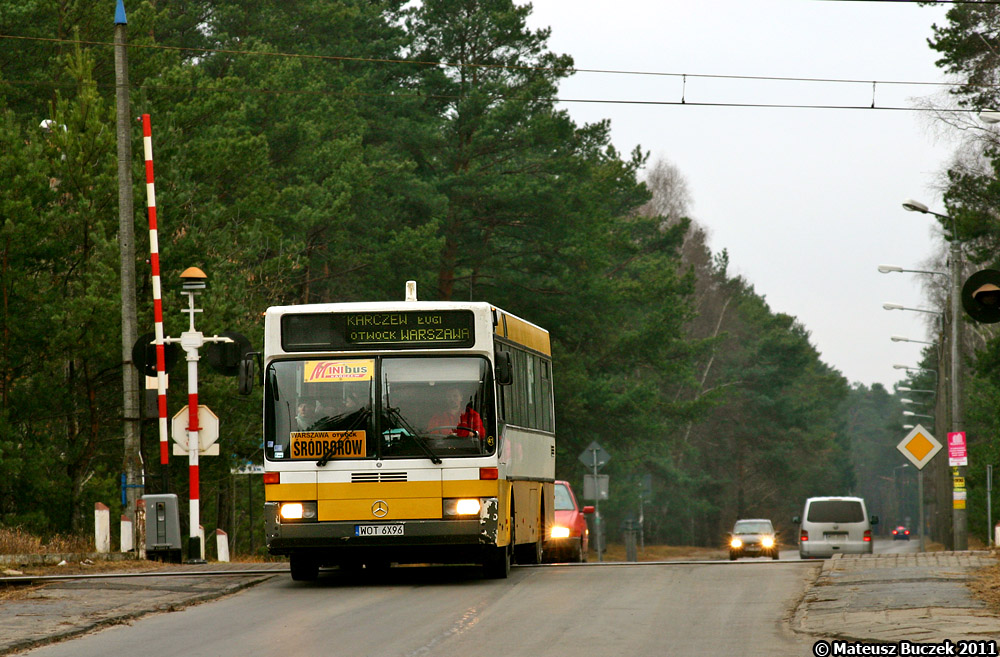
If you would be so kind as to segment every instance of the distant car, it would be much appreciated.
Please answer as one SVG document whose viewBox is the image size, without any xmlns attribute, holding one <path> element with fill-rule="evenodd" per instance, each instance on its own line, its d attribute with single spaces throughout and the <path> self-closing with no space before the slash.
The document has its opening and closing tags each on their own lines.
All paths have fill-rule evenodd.
<svg viewBox="0 0 1000 657">
<path fill-rule="evenodd" d="M 910 536 L 910 530 L 904 526 L 901 525 L 896 527 L 892 530 L 893 540 L 909 540 Z"/>
<path fill-rule="evenodd" d="M 746 556 L 768 556 L 776 560 L 779 556 L 779 548 L 776 533 L 770 520 L 766 519 L 741 519 L 736 522 L 730 535 L 729 544 L 729 557 L 731 561 Z"/>
<path fill-rule="evenodd" d="M 589 532 L 585 515 L 594 513 L 594 506 L 580 507 L 569 483 L 565 481 L 556 481 L 554 491 L 554 523 L 543 546 L 543 561 L 564 561 L 583 562 L 587 560 L 589 545 Z"/>
</svg>

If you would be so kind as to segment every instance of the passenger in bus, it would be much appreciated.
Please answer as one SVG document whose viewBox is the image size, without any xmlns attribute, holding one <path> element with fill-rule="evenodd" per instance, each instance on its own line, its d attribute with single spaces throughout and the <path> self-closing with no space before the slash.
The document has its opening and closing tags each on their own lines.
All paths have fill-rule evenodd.
<svg viewBox="0 0 1000 657">
<path fill-rule="evenodd" d="M 460 437 L 477 437 L 482 439 L 485 433 L 481 418 L 478 412 L 468 403 L 463 406 L 464 394 L 456 387 L 451 387 L 446 390 L 445 397 L 445 409 L 434 415 L 428 422 L 428 433 L 450 435 L 454 434 Z"/>
<path fill-rule="evenodd" d="M 318 418 L 316 401 L 312 400 L 302 400 L 299 404 L 297 408 L 296 422 L 297 426 L 300 431 L 305 431 L 309 429 L 314 425 Z"/>
</svg>

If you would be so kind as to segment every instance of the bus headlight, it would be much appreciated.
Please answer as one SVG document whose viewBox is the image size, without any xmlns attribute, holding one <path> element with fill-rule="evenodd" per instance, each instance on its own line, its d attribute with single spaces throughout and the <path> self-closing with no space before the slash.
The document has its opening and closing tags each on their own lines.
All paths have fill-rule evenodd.
<svg viewBox="0 0 1000 657">
<path fill-rule="evenodd" d="M 570 528 L 556 525 L 552 527 L 550 534 L 551 539 L 557 539 L 568 538 L 570 535 Z"/>
<path fill-rule="evenodd" d="M 309 522 L 317 520 L 317 502 L 285 502 L 280 504 L 279 509 L 279 515 L 282 521 L 291 522 Z"/>
<path fill-rule="evenodd" d="M 479 515 L 481 508 L 481 501 L 477 498 L 452 498 L 443 500 L 443 516 L 448 517 Z"/>
<path fill-rule="evenodd" d="M 761 540 L 761 544 L 763 548 L 772 548 L 774 545 L 774 541 L 773 537 L 768 536 L 764 536 Z"/>
</svg>

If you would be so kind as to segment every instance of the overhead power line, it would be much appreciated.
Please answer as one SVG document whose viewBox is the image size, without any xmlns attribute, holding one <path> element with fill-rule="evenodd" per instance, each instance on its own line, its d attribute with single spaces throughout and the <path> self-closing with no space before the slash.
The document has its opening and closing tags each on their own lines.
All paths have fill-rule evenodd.
<svg viewBox="0 0 1000 657">
<path fill-rule="evenodd" d="M 453 68 L 482 68 L 520 70 L 532 70 L 568 73 L 688 78 L 798 82 L 924 86 L 957 86 L 947 82 L 886 80 L 750 75 L 711 74 L 618 69 L 542 67 L 538 66 L 440 62 L 405 59 L 377 58 L 238 50 L 201 48 L 131 43 L 127 47 L 135 49 L 153 49 L 175 51 L 185 51 L 203 54 L 219 54 L 318 60 L 323 61 L 368 63 Z M 61 44 L 115 47 L 112 42 L 20 36 L 0 34 L 0 39 L 7 39 L 56 43 Z M 964 86 L 979 86 L 992 87 L 1000 85 L 970 83 Z M 888 0 L 898 2 L 907 0 Z M 852 0 L 857 1 L 875 1 L 871 0 Z"/>
<path fill-rule="evenodd" d="M 553 96 L 549 99 L 555 103 L 593 104 L 648 106 L 709 107 L 732 108 L 856 110 L 931 112 L 942 111 L 938 108 L 882 105 L 817 104 L 726 102 L 693 101 L 684 99 L 676 100 L 643 100 L 587 98 L 574 98 Z M 269 89 L 246 87 L 196 87 L 172 85 L 144 84 L 135 86 L 146 91 L 186 91 L 190 92 L 277 95 L 287 94 L 321 96 L 360 97 L 391 99 L 416 99 L 461 100 L 462 96 L 454 95 L 410 93 L 374 93 L 350 91 L 286 89 Z M 51 82 L 0 80 L 0 84 L 15 86 L 76 87 L 76 82 Z M 949 108 L 948 112 L 975 113 L 980 110 L 961 108 Z M 94 83 L 97 88 L 114 88 L 114 85 Z"/>
<path fill-rule="evenodd" d="M 683 85 L 679 100 L 635 100 L 627 99 L 550 97 L 551 102 L 564 103 L 623 105 L 807 109 L 904 111 L 933 112 L 941 110 L 931 107 L 878 105 L 875 96 L 877 86 L 930 86 L 941 87 L 972 86 L 992 88 L 1000 85 L 980 83 L 959 85 L 955 83 L 943 82 L 807 77 L 682 73 L 617 69 L 539 67 L 439 62 L 399 59 L 353 57 L 343 56 L 184 47 L 157 45 L 129 44 L 129 48 L 195 52 L 199 54 L 214 54 L 274 57 L 325 61 L 444 67 L 474 67 L 521 70 L 527 69 L 592 74 L 671 77 L 680 78 Z M 719 102 L 686 100 L 686 85 L 688 78 L 769 82 L 872 85 L 872 100 L 870 105 L 847 104 Z M 148 91 L 163 90 L 222 93 L 293 94 L 356 97 L 460 100 L 463 96 L 453 95 L 406 93 L 371 93 L 328 90 L 270 89 L 242 87 L 185 87 L 172 85 L 144 84 L 139 86 Z M 112 42 L 18 36 L 0 34 L 0 39 L 7 39 L 90 46 L 115 46 Z M 73 83 L 59 83 L 48 81 L 20 81 L 2 80 L 7 85 L 73 86 Z M 949 111 L 972 112 L 977 110 L 958 108 Z M 888 0 L 900 2 L 909 0 Z"/>
</svg>

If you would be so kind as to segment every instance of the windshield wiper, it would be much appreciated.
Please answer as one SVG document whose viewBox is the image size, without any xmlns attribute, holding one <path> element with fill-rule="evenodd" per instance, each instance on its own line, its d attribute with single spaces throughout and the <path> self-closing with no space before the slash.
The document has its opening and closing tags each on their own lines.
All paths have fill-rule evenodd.
<svg viewBox="0 0 1000 657">
<path fill-rule="evenodd" d="M 415 431 L 403 417 L 396 408 L 388 406 L 386 411 L 389 418 L 394 424 L 397 424 L 410 434 L 416 444 L 434 464 L 440 464 L 443 462 L 438 455 L 434 453 L 426 443 L 426 439 Z"/>
<path fill-rule="evenodd" d="M 367 408 L 363 408 L 357 413 L 357 417 L 349 426 L 347 431 L 354 431 L 364 424 L 371 415 L 371 410 Z M 327 448 L 321 458 L 315 463 L 319 467 L 324 467 L 331 459 L 338 448 L 338 444 L 335 440 Z M 331 418 L 324 418 L 325 421 Z"/>
</svg>

